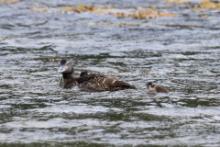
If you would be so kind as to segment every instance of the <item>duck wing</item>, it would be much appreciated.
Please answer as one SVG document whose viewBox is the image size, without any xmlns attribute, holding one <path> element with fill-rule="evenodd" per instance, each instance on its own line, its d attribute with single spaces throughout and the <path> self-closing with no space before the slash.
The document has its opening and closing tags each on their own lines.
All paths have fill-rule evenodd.
<svg viewBox="0 0 220 147">
<path fill-rule="evenodd" d="M 80 85 L 81 88 L 85 90 L 94 91 L 114 91 L 128 89 L 135 89 L 135 87 L 125 82 L 119 80 L 115 78 L 106 76 L 105 75 L 89 74 Z"/>
</svg>

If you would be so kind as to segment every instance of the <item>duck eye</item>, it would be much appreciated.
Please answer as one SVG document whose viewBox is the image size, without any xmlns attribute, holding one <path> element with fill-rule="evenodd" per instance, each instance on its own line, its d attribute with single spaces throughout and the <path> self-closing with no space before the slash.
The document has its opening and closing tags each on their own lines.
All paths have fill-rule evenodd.
<svg viewBox="0 0 220 147">
<path fill-rule="evenodd" d="M 63 58 L 60 62 L 61 65 L 65 65 L 66 64 L 66 60 L 64 59 Z"/>
</svg>

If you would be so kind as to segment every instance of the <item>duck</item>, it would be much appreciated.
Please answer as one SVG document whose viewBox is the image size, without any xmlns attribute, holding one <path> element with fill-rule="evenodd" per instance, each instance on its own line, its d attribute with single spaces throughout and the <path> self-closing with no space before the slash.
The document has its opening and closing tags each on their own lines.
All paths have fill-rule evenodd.
<svg viewBox="0 0 220 147">
<path fill-rule="evenodd" d="M 157 85 L 152 82 L 149 82 L 146 84 L 148 92 L 151 93 L 168 93 L 169 91 L 167 88 L 159 85 Z"/>
<path fill-rule="evenodd" d="M 62 77 L 60 81 L 60 86 L 64 88 L 72 88 L 72 87 L 77 85 L 78 84 L 77 80 L 78 82 L 78 78 L 74 77 L 73 74 L 74 74 L 73 63 L 72 61 L 68 61 L 64 59 L 63 58 L 60 62 L 60 66 L 58 70 L 58 72 L 62 74 Z"/>
<path fill-rule="evenodd" d="M 128 83 L 120 80 L 114 77 L 108 76 L 102 74 L 96 73 L 88 73 L 88 71 L 82 71 L 78 80 L 79 85 L 80 89 L 87 91 L 94 91 L 98 92 L 105 91 L 115 91 L 129 89 L 136 89 L 135 86 L 131 85 Z"/>
<path fill-rule="evenodd" d="M 86 91 L 93 91 L 97 92 L 106 91 L 115 91 L 129 89 L 136 89 L 136 87 L 126 82 L 120 80 L 115 77 L 107 76 L 100 73 L 89 73 L 89 72 L 85 70 L 80 73 L 79 77 L 74 77 L 73 61 L 68 61 L 64 59 L 63 58 L 60 62 L 60 66 L 58 70 L 58 72 L 62 74 L 62 78 L 60 84 L 61 87 L 66 88 L 71 88 L 75 86 L 78 86 L 81 90 Z"/>
</svg>

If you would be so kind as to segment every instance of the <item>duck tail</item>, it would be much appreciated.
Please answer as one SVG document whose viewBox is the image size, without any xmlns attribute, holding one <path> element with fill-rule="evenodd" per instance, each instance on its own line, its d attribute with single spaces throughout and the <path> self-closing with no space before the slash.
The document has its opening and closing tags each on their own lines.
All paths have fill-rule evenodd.
<svg viewBox="0 0 220 147">
<path fill-rule="evenodd" d="M 136 89 L 136 87 L 125 82 L 121 81 L 117 81 L 114 83 L 118 86 L 116 87 L 119 87 L 123 89 Z"/>
</svg>

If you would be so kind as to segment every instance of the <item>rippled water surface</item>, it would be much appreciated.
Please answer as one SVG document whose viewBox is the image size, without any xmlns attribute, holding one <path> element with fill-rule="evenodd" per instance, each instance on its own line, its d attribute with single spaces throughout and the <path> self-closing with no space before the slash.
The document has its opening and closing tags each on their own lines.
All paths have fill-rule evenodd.
<svg viewBox="0 0 220 147">
<path fill-rule="evenodd" d="M 190 4 L 171 4 L 161 0 L 141 0 L 105 1 L 88 0 L 83 2 L 84 4 L 101 5 L 111 5 L 118 8 L 154 7 L 159 10 L 175 13 L 175 17 L 162 17 L 151 19 L 117 18 L 111 15 L 100 15 L 88 13 L 63 13 L 58 10 L 58 6 L 69 5 L 78 5 L 83 1 L 52 0 L 45 1 L 41 0 L 24 0 L 9 4 L 0 4 L 0 141 L 2 145 L 12 145 L 16 146 L 24 144 L 31 145 L 64 145 L 69 146 L 76 145 L 80 146 L 93 145 L 125 146 L 130 145 L 184 145 L 219 146 L 220 142 L 220 29 L 220 10 L 193 10 L 198 1 L 194 1 Z M 123 80 L 136 85 L 137 90 L 126 90 L 114 92 L 82 92 L 77 87 L 70 89 L 61 89 L 58 84 L 61 76 L 57 70 L 61 58 L 73 59 L 75 63 L 74 67 L 77 73 L 84 69 L 94 70 L 102 73 L 116 76 Z M 172 92 L 166 94 L 148 95 L 145 85 L 149 80 L 170 88 Z M 43 12 L 45 6 L 48 10 Z"/>
</svg>

